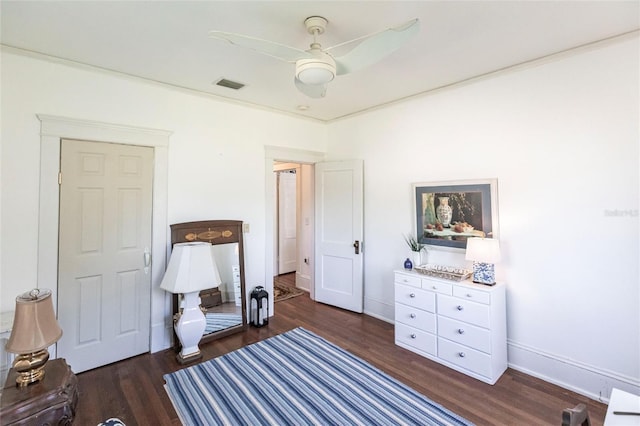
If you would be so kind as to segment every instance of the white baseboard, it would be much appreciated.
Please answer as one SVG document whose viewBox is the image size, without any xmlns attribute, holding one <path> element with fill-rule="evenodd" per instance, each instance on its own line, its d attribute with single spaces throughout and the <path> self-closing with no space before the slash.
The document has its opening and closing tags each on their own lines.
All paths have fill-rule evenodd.
<svg viewBox="0 0 640 426">
<path fill-rule="evenodd" d="M 588 397 L 597 401 L 608 403 L 612 388 L 617 388 L 635 394 L 640 394 L 640 380 L 569 359 L 512 341 L 508 341 L 508 355 L 509 367 Z"/>
<path fill-rule="evenodd" d="M 168 325 L 163 322 L 163 323 L 152 324 L 151 329 L 152 336 L 151 341 L 151 345 L 150 352 L 154 353 L 171 347 L 172 341 L 172 326 Z"/>
<path fill-rule="evenodd" d="M 394 322 L 394 305 L 378 301 L 373 299 L 369 299 L 365 298 L 364 303 L 364 314 L 368 315 L 386 322 L 393 324 Z"/>
<path fill-rule="evenodd" d="M 301 274 L 297 272 L 296 273 L 296 287 L 305 291 L 310 292 L 310 284 L 311 280 L 309 275 Z"/>
<path fill-rule="evenodd" d="M 527 345 L 508 340 L 508 364 L 511 368 L 603 403 L 608 403 L 613 387 L 635 394 L 640 396 L 640 379 L 628 376 L 570 359 L 557 354 L 549 353 Z M 394 306 L 386 303 L 370 299 L 365 299 L 365 314 L 390 323 L 394 323 Z"/>
</svg>

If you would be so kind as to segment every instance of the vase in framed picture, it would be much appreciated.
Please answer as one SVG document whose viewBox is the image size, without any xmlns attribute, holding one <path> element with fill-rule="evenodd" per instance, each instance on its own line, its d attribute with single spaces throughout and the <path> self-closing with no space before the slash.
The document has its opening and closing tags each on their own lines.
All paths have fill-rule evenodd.
<svg viewBox="0 0 640 426">
<path fill-rule="evenodd" d="M 430 225 L 436 225 L 437 221 L 434 202 L 435 197 L 435 193 L 427 193 L 423 195 L 423 205 L 425 206 L 423 222 L 423 226 Z"/>
<path fill-rule="evenodd" d="M 444 227 L 449 227 L 452 219 L 452 208 L 449 204 L 449 197 L 439 197 L 439 204 L 436 209 L 436 214 L 439 221 Z"/>
</svg>

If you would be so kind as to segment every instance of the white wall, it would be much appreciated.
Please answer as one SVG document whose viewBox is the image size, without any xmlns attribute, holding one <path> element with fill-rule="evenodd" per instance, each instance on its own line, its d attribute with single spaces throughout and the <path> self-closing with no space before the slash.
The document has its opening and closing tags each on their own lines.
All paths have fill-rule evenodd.
<svg viewBox="0 0 640 426">
<path fill-rule="evenodd" d="M 596 397 L 608 397 L 612 385 L 640 392 L 639 197 L 639 91 L 638 36 L 590 49 L 431 94 L 330 125 L 328 155 L 333 158 L 363 158 L 365 166 L 365 240 L 366 312 L 392 321 L 393 315 L 393 269 L 400 269 L 409 253 L 401 235 L 413 229 L 411 183 L 488 178 L 498 178 L 499 220 L 503 259 L 496 272 L 508 288 L 508 325 L 510 365 Z M 458 252 L 429 249 L 429 262 L 464 264 L 463 256 Z M 611 216 L 616 209 L 623 216 Z"/>
<path fill-rule="evenodd" d="M 326 147 L 325 126 L 320 123 L 233 104 L 151 83 L 85 68 L 81 68 L 22 55 L 13 50 L 2 48 L 1 101 L 2 138 L 1 189 L 1 239 L 0 311 L 14 310 L 15 296 L 37 286 L 38 216 L 40 165 L 40 123 L 35 114 L 43 114 L 173 131 L 169 141 L 168 188 L 168 223 L 158 225 L 168 227 L 170 223 L 206 219 L 234 219 L 249 222 L 251 231 L 245 235 L 246 282 L 248 290 L 258 284 L 271 288 L 272 282 L 265 283 L 265 170 L 266 146 L 278 146 L 322 153 Z M 42 277 L 50 282 L 56 277 Z M 159 312 L 152 312 L 153 319 Z"/>
<path fill-rule="evenodd" d="M 265 145 L 280 146 L 308 152 L 327 152 L 331 159 L 362 158 L 365 165 L 365 306 L 368 313 L 389 320 L 393 318 L 392 272 L 408 254 L 401 235 L 412 230 L 411 182 L 498 177 L 500 229 L 504 258 L 497 271 L 508 287 L 509 358 L 511 365 L 598 398 L 600 392 L 605 399 L 612 385 L 640 392 L 640 329 L 638 185 L 638 41 L 635 37 L 417 98 L 394 106 L 326 125 L 227 103 L 153 84 L 2 51 L 1 100 L 2 143 L 1 176 L 0 311 L 13 309 L 14 296 L 36 286 L 40 140 L 37 113 L 170 130 L 168 189 L 168 223 L 205 219 L 240 219 L 252 225 L 246 237 L 247 287 L 262 284 L 273 267 L 266 264 L 266 233 L 272 228 L 265 193 L 272 197 L 268 169 L 275 157 L 265 159 Z M 429 260 L 438 263 L 463 263 L 460 253 L 431 249 Z"/>
</svg>

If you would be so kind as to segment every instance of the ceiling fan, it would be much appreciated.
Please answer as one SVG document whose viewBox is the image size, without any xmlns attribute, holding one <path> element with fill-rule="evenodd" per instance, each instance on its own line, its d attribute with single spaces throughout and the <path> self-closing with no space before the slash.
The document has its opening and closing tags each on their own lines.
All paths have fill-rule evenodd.
<svg viewBox="0 0 640 426">
<path fill-rule="evenodd" d="M 359 70 L 375 63 L 399 48 L 411 37 L 419 31 L 419 19 L 414 19 L 395 27 L 390 28 L 327 48 L 322 48 L 316 37 L 324 33 L 328 22 L 323 16 L 312 16 L 305 19 L 304 23 L 309 33 L 313 35 L 313 41 L 307 51 L 274 42 L 260 39 L 245 35 L 219 31 L 209 31 L 210 37 L 228 42 L 234 45 L 250 49 L 262 54 L 295 64 L 295 86 L 304 94 L 312 98 L 321 98 L 325 96 L 328 83 L 334 79 L 336 75 L 342 75 Z M 351 44 L 355 45 L 348 52 L 338 57 L 333 56 L 330 51 L 339 47 L 343 48 Z"/>
</svg>

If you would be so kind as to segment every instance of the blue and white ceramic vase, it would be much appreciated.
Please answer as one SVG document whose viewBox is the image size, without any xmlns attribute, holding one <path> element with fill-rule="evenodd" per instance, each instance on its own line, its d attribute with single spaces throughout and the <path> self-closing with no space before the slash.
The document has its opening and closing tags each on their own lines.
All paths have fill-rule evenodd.
<svg viewBox="0 0 640 426">
<path fill-rule="evenodd" d="M 408 258 L 407 258 L 404 263 L 404 268 L 408 270 L 411 270 L 413 267 L 412 261 Z"/>
</svg>

